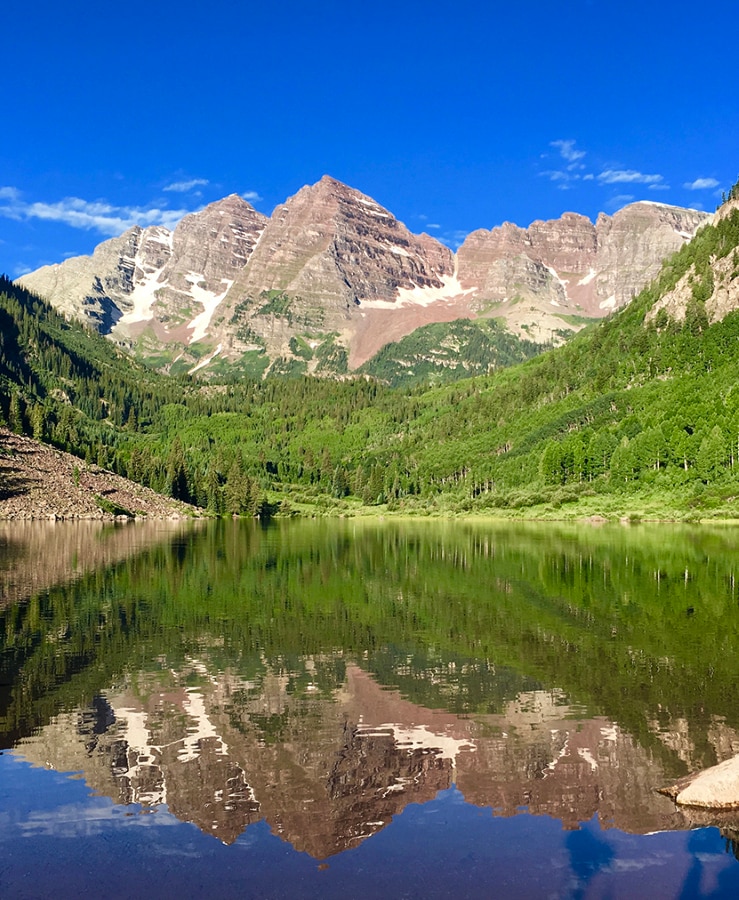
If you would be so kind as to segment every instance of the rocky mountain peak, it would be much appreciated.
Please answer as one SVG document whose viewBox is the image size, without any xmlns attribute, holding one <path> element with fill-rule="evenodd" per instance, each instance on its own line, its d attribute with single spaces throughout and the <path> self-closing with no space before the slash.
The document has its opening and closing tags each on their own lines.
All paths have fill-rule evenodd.
<svg viewBox="0 0 739 900">
<path fill-rule="evenodd" d="M 535 221 L 526 229 L 507 223 L 490 231 L 480 230 L 470 234 L 458 252 L 459 279 L 463 286 L 474 291 L 476 309 L 481 312 L 492 309 L 495 315 L 504 317 L 512 329 L 539 340 L 555 339 L 572 325 L 573 317 L 598 317 L 624 305 L 650 280 L 656 276 L 663 260 L 689 240 L 700 225 L 709 218 L 705 213 L 653 203 L 634 203 L 611 216 L 601 213 L 594 225 L 586 216 L 567 212 L 557 220 Z"/>
<path fill-rule="evenodd" d="M 387 343 L 403 337 L 421 325 L 485 315 L 503 319 L 512 331 L 539 342 L 562 340 L 589 318 L 598 318 L 623 305 L 657 273 L 663 259 L 684 244 L 708 217 L 705 213 L 654 203 L 633 203 L 612 216 L 601 214 L 595 224 L 583 215 L 567 212 L 558 219 L 534 222 L 526 229 L 511 223 L 471 233 L 456 255 L 432 236 L 414 234 L 389 211 L 372 198 L 326 174 L 317 183 L 304 186 L 266 217 L 235 193 L 184 217 L 172 233 L 163 227 L 134 228 L 96 248 L 92 256 L 73 259 L 23 277 L 20 282 L 51 300 L 54 305 L 147 354 L 172 359 L 177 370 L 201 371 L 216 362 L 237 363 L 249 374 L 260 374 L 275 363 L 290 371 L 342 372 L 360 365 Z"/>
<path fill-rule="evenodd" d="M 380 301 L 392 304 L 398 300 L 398 290 L 425 287 L 441 288 L 445 277 L 452 275 L 454 268 L 453 254 L 450 250 L 427 236 L 424 240 L 413 234 L 387 210 L 366 195 L 328 176 L 324 176 L 318 183 L 304 187 L 275 210 L 257 250 L 231 294 L 252 297 L 264 290 L 281 290 L 318 304 L 325 310 L 333 308 L 344 312 L 354 306 Z"/>
</svg>

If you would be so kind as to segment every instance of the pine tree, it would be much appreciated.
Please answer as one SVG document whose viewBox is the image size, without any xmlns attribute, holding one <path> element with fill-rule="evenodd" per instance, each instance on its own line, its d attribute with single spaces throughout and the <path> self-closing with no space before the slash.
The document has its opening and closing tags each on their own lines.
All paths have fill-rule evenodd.
<svg viewBox="0 0 739 900">
<path fill-rule="evenodd" d="M 18 392 L 14 390 L 11 395 L 8 417 L 10 430 L 18 434 L 24 434 L 23 402 Z"/>
</svg>

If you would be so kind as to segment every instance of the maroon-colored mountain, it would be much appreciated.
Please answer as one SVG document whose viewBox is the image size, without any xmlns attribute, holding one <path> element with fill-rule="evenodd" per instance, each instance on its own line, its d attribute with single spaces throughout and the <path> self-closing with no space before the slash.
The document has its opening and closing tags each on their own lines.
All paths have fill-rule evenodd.
<svg viewBox="0 0 739 900">
<path fill-rule="evenodd" d="M 91 257 L 78 257 L 24 276 L 20 282 L 48 299 L 68 315 L 82 319 L 143 356 L 161 360 L 172 370 L 211 372 L 234 366 L 250 374 L 289 369 L 334 374 L 355 369 L 387 344 L 428 323 L 490 315 L 504 321 L 513 332 L 540 342 L 559 341 L 589 319 L 599 318 L 627 303 L 658 271 L 663 259 L 684 244 L 709 217 L 703 212 L 644 202 L 629 205 L 611 217 L 601 214 L 595 224 L 574 212 L 524 229 L 511 224 L 471 233 L 456 254 L 428 234 L 416 235 L 371 198 L 325 175 L 317 184 L 304 187 L 266 218 L 235 194 L 183 218 L 172 233 L 161 227 L 135 228 L 98 246 Z"/>
</svg>

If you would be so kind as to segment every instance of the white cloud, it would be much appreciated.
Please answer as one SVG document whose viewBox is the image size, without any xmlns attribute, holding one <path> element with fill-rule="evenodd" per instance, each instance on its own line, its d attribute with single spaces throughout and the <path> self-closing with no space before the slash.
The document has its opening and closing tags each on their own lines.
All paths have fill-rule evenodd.
<svg viewBox="0 0 739 900">
<path fill-rule="evenodd" d="M 241 193 L 242 198 L 250 202 L 258 202 L 263 199 L 257 192 L 252 190 Z"/>
<path fill-rule="evenodd" d="M 573 182 L 581 180 L 583 176 L 569 171 L 555 170 L 549 170 L 539 174 L 549 178 L 560 190 L 569 190 Z"/>
<path fill-rule="evenodd" d="M 557 148 L 561 157 L 571 163 L 575 163 L 586 155 L 585 151 L 575 149 L 576 140 L 572 139 L 560 140 L 551 141 L 550 146 Z"/>
<path fill-rule="evenodd" d="M 568 173 L 564 171 L 558 170 L 548 170 L 541 173 L 544 176 L 555 182 L 560 181 L 565 181 L 570 180 L 573 176 Z"/>
<path fill-rule="evenodd" d="M 670 185 L 662 183 L 654 183 L 650 184 L 648 189 L 654 191 L 661 191 L 670 189 Z"/>
<path fill-rule="evenodd" d="M 207 179 L 197 178 L 171 183 L 163 188 L 164 191 L 185 193 L 193 190 L 194 188 L 208 185 L 209 181 Z"/>
<path fill-rule="evenodd" d="M 602 184 L 627 183 L 636 183 L 651 184 L 658 183 L 663 181 L 663 176 L 658 174 L 645 174 L 635 170 L 613 169 L 606 169 L 597 176 L 597 180 Z"/>
<path fill-rule="evenodd" d="M 719 184 L 718 180 L 711 177 L 706 178 L 698 178 L 692 182 L 685 183 L 683 187 L 689 190 L 702 190 L 711 189 L 717 187 Z"/>
<path fill-rule="evenodd" d="M 428 223 L 429 216 L 425 214 L 415 214 L 413 218 L 419 219 L 423 223 L 422 227 L 425 229 L 440 229 L 442 225 L 435 223 Z"/>
<path fill-rule="evenodd" d="M 22 199 L 20 192 L 13 188 L 3 188 L 0 198 L 9 202 L 0 205 L 0 216 L 18 221 L 35 219 L 62 223 L 81 230 L 95 230 L 108 237 L 116 236 L 134 226 L 162 225 L 171 229 L 191 210 L 179 209 L 175 210 L 157 207 L 140 207 L 116 206 L 104 200 L 89 201 L 75 197 L 68 197 L 54 203 L 42 202 L 28 202 Z"/>
</svg>

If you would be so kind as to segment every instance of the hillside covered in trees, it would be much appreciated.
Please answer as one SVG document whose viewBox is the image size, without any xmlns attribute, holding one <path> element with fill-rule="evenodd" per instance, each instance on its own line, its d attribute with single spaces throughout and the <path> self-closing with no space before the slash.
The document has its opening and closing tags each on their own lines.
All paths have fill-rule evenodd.
<svg viewBox="0 0 739 900">
<path fill-rule="evenodd" d="M 614 317 L 577 335 L 564 346 L 495 373 L 434 386 L 422 381 L 411 386 L 393 387 L 397 368 L 389 355 L 375 375 L 342 380 L 291 377 L 202 385 L 186 377 L 166 378 L 137 365 L 107 341 L 63 320 L 45 303 L 9 281 L 0 282 L 0 415 L 14 431 L 26 433 L 160 491 L 220 513 L 354 513 L 368 508 L 413 513 L 475 513 L 550 516 L 586 515 L 702 518 L 733 515 L 739 487 L 739 310 L 716 316 L 711 302 L 717 291 L 739 298 L 739 209 L 732 208 L 734 188 L 726 211 L 664 265 L 659 278 Z M 495 331 L 470 333 L 467 322 L 458 329 L 458 340 L 492 341 L 508 363 L 505 341 Z M 678 288 L 688 295 L 681 311 L 663 300 Z"/>
</svg>

